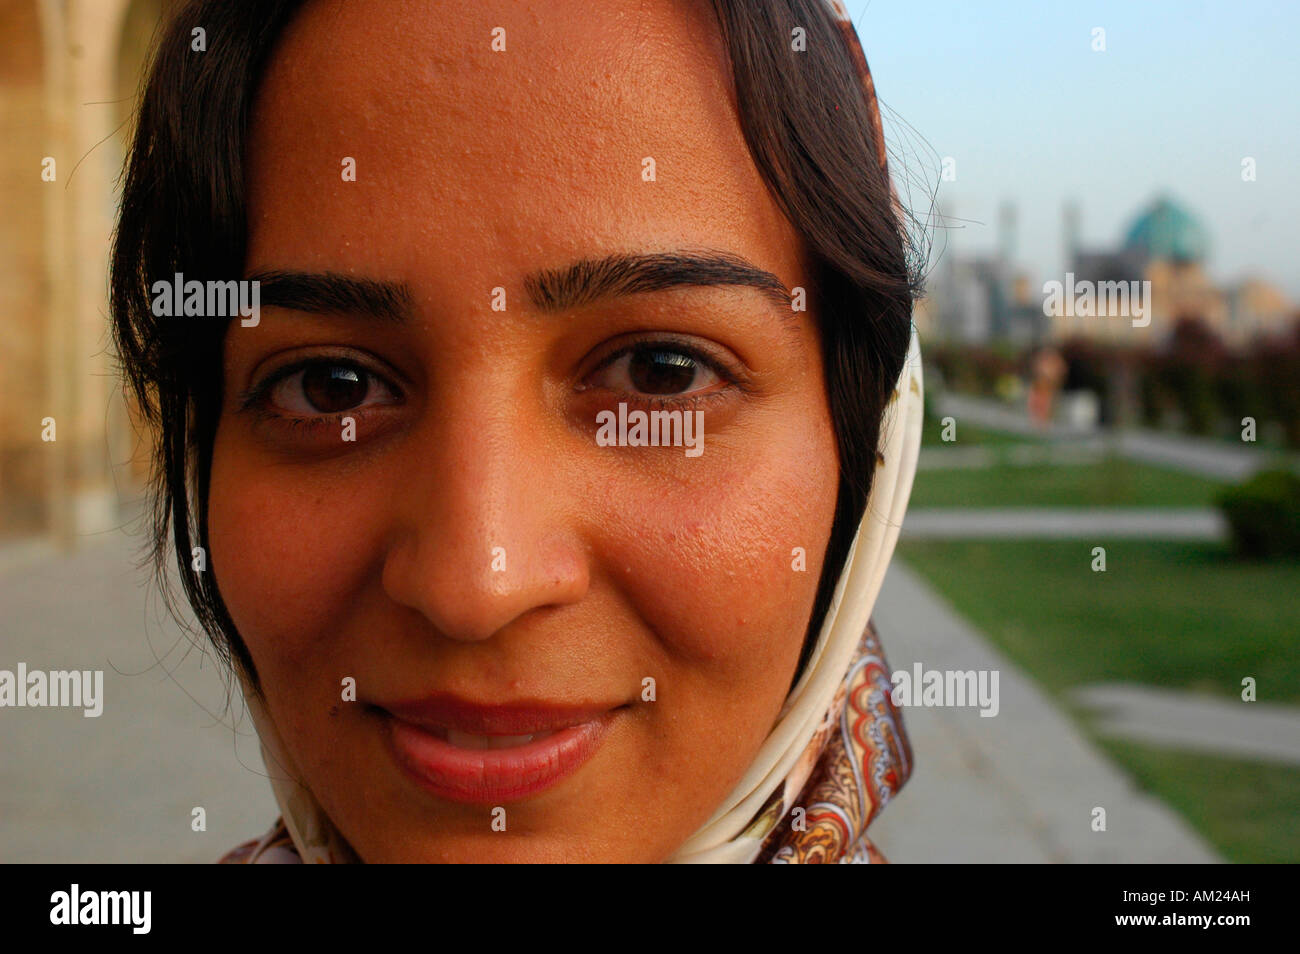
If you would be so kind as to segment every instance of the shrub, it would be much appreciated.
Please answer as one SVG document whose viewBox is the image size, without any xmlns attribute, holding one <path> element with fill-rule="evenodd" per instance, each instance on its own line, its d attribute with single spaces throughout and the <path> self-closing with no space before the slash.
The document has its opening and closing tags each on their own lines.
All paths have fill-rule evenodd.
<svg viewBox="0 0 1300 954">
<path fill-rule="evenodd" d="M 1272 470 L 1258 473 L 1244 483 L 1221 493 L 1216 501 L 1229 525 L 1234 548 L 1240 555 L 1252 557 L 1300 556 L 1300 477 L 1288 470 Z"/>
<path fill-rule="evenodd" d="M 1258 348 L 1254 357 L 1256 371 L 1255 379 L 1263 400 L 1261 416 L 1273 419 L 1282 425 L 1285 443 L 1291 448 L 1300 448 L 1300 322 L 1290 339 L 1267 343 Z"/>
</svg>

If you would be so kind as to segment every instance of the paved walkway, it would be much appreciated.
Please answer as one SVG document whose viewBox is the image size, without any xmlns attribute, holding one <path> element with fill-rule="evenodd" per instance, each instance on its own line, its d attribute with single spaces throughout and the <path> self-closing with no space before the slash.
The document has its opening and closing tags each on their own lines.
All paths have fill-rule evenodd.
<svg viewBox="0 0 1300 954">
<path fill-rule="evenodd" d="M 1188 508 L 1143 509 L 1139 508 L 980 508 L 923 508 L 910 511 L 903 522 L 902 537 L 909 540 L 993 538 L 1012 539 L 1083 539 L 1116 538 L 1210 540 L 1226 539 L 1227 529 L 1222 516 L 1212 509 Z"/>
<path fill-rule="evenodd" d="M 892 669 L 910 669 L 918 661 L 927 669 L 998 670 L 1000 709 L 994 718 L 981 717 L 976 708 L 906 708 L 903 713 L 916 759 L 913 777 L 871 828 L 874 841 L 893 862 L 1214 862 L 1218 856 L 1185 821 L 1162 803 L 1138 790 L 1122 772 L 1093 748 L 1076 727 L 1027 676 L 1014 667 L 904 565 L 896 560 L 890 569 L 874 615 Z M 1096 806 L 1106 810 L 1107 831 L 1093 832 L 1090 825 Z"/>
<path fill-rule="evenodd" d="M 936 405 L 939 416 L 951 416 L 956 420 L 960 437 L 960 427 L 963 422 L 970 423 L 989 429 L 1042 438 L 1066 439 L 1096 436 L 1099 432 L 1097 428 L 1076 427 L 1066 423 L 1056 423 L 1045 429 L 1029 419 L 1024 408 L 990 399 L 945 390 L 936 397 Z"/>
<path fill-rule="evenodd" d="M 1300 707 L 1264 702 L 1245 702 L 1144 685 L 1108 684 L 1083 687 L 1072 694 L 1077 701 L 1098 713 L 1092 724 L 1102 733 L 1165 747 L 1202 751 L 1230 757 L 1271 761 L 1300 766 Z"/>
<path fill-rule="evenodd" d="M 1032 423 L 1023 409 L 1004 405 L 992 400 L 954 393 L 944 393 L 938 400 L 940 414 L 953 416 L 959 424 L 964 421 L 992 429 L 1065 441 L 1094 440 L 1101 437 L 1120 454 L 1146 463 L 1173 468 L 1231 482 L 1243 480 L 1260 468 L 1270 466 L 1276 455 L 1246 443 L 1239 447 L 1232 444 L 1157 431 L 1137 429 L 1118 432 L 1104 432 L 1094 428 L 1079 428 L 1057 423 L 1045 430 Z"/>
<path fill-rule="evenodd" d="M 238 842 L 262 832 L 276 812 L 248 721 L 223 715 L 227 691 L 218 666 L 193 646 L 140 585 L 133 547 L 123 534 L 113 534 L 72 557 L 53 558 L 0 573 L 0 668 L 103 669 L 106 695 L 102 717 L 86 719 L 78 709 L 4 709 L 0 718 L 0 862 L 127 862 L 210 861 Z M 909 708 L 904 713 L 918 762 L 913 779 L 872 828 L 879 844 L 894 861 L 1210 861 L 1215 856 L 1188 827 L 1160 803 L 1140 793 L 1100 755 L 1027 677 L 1017 671 L 903 566 L 893 565 L 875 614 L 893 667 L 999 669 L 1000 713 L 984 719 L 976 711 Z M 1095 806 L 1107 809 L 1108 831 L 1092 833 L 1090 823 Z M 208 832 L 190 831 L 191 809 L 205 807 Z"/>
<path fill-rule="evenodd" d="M 104 670 L 103 715 L 86 719 L 80 709 L 0 708 L 0 862 L 211 862 L 237 843 L 263 833 L 278 813 L 247 718 L 233 731 L 220 668 L 192 645 L 140 583 L 134 547 L 124 534 L 115 532 L 71 557 L 48 557 L 0 572 L 0 669 L 14 671 L 20 661 L 32 669 Z M 191 831 L 191 812 L 198 805 L 206 810 L 207 832 Z"/>
</svg>

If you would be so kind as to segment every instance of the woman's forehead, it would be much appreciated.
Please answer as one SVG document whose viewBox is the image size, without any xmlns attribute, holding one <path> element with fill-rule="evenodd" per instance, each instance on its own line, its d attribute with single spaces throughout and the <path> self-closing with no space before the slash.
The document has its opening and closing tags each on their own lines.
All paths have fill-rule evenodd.
<svg viewBox="0 0 1300 954">
<path fill-rule="evenodd" d="M 706 5 L 655 0 L 611 0 L 594 17 L 590 4 L 571 0 L 434 5 L 413 0 L 390 0 L 379 19 L 370 4 L 324 0 L 307 6 L 276 47 L 256 99 L 248 153 L 250 259 L 294 257 L 294 264 L 344 267 L 367 255 L 386 257 L 375 265 L 406 271 L 436 246 L 463 266 L 488 256 L 499 267 L 514 255 L 520 273 L 544 262 L 626 251 L 628 247 L 700 245 L 731 247 L 784 275 L 795 263 L 791 230 L 773 203 L 747 150 L 735 108 L 725 51 Z"/>
</svg>

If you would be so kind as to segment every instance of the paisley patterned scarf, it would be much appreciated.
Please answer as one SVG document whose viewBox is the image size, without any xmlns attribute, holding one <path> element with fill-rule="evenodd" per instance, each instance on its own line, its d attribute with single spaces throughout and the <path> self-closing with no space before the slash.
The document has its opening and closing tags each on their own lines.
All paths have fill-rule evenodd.
<svg viewBox="0 0 1300 954">
<path fill-rule="evenodd" d="M 896 542 L 914 477 L 922 426 L 922 375 L 918 341 L 913 331 L 906 363 L 887 406 L 870 498 L 840 576 L 812 656 L 750 769 L 708 822 L 677 851 L 672 862 L 771 863 L 871 863 L 885 860 L 866 836 L 868 825 L 911 775 L 912 756 L 899 714 L 892 704 L 890 673 L 869 617 Z M 359 860 L 309 791 L 293 779 L 299 776 L 273 722 L 246 685 L 244 695 L 257 730 L 282 816 L 264 837 L 241 845 L 221 859 L 225 863 L 339 863 Z M 886 154 L 878 105 L 869 69 L 851 20 L 839 0 L 826 0 L 849 45 L 869 106 L 877 162 L 887 171 Z"/>
</svg>

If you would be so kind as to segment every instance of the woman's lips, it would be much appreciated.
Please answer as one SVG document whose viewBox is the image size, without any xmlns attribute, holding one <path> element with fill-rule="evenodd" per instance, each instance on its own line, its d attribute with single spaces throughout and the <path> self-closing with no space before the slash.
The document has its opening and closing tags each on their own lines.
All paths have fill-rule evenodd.
<svg viewBox="0 0 1300 954">
<path fill-rule="evenodd" d="M 616 707 L 504 706 L 481 706 L 443 695 L 416 702 L 387 706 L 390 743 L 399 765 L 422 787 L 440 797 L 458 802 L 495 804 L 527 797 L 549 788 L 577 770 L 597 750 Z"/>
</svg>

